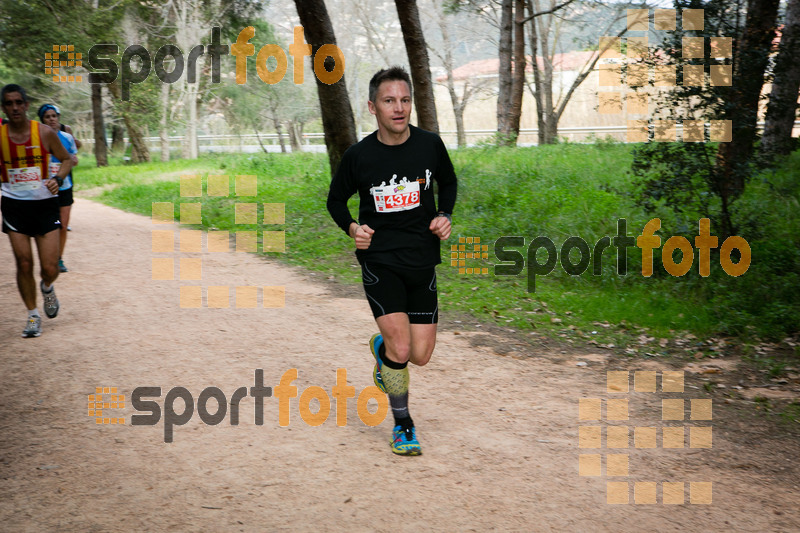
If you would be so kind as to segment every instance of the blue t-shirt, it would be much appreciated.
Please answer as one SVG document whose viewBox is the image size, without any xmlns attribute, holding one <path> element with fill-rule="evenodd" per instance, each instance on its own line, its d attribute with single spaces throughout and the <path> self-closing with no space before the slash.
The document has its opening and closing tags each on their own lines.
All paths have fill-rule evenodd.
<svg viewBox="0 0 800 533">
<path fill-rule="evenodd" d="M 67 151 L 72 155 L 77 154 L 77 147 L 73 136 L 67 132 L 58 130 L 57 133 L 62 144 Z M 59 188 L 59 190 L 65 190 L 69 189 L 73 186 L 72 179 L 72 173 L 70 172 Z M 60 160 L 56 156 L 51 154 L 51 163 L 60 164 Z M 59 169 L 50 168 L 50 175 L 55 175 Z"/>
</svg>

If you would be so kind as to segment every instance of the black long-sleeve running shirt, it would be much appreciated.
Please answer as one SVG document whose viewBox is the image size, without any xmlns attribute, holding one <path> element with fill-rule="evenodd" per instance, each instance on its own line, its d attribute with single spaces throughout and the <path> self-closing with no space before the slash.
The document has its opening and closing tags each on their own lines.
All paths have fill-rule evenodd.
<svg viewBox="0 0 800 533">
<path fill-rule="evenodd" d="M 358 191 L 360 199 L 358 224 L 366 224 L 375 231 L 368 249 L 355 251 L 359 262 L 368 261 L 385 265 L 416 269 L 431 267 L 441 262 L 439 238 L 429 230 L 430 221 L 438 214 L 433 190 L 435 181 L 438 187 L 439 211 L 452 214 L 457 194 L 457 179 L 446 148 L 438 135 L 410 126 L 410 137 L 401 145 L 386 145 L 378 141 L 376 132 L 349 148 L 344 154 L 330 187 L 327 203 L 327 207 L 336 224 L 347 233 L 353 219 L 347 207 L 347 200 Z"/>
</svg>

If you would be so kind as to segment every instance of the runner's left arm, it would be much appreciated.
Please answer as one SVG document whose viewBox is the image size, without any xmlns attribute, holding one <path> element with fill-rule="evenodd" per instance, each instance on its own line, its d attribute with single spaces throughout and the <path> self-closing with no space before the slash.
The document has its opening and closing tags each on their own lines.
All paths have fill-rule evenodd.
<svg viewBox="0 0 800 533">
<path fill-rule="evenodd" d="M 438 149 L 440 153 L 439 163 L 435 177 L 438 184 L 438 215 L 431 222 L 429 228 L 432 232 L 442 240 L 449 238 L 451 231 L 451 217 L 454 208 L 457 195 L 457 178 L 453 166 L 443 142 L 439 139 Z"/>
<path fill-rule="evenodd" d="M 452 215 L 457 195 L 457 179 L 451 159 L 443 142 L 439 138 L 439 144 L 438 148 L 440 152 L 439 163 L 435 178 L 438 184 L 438 212 Z"/>
</svg>

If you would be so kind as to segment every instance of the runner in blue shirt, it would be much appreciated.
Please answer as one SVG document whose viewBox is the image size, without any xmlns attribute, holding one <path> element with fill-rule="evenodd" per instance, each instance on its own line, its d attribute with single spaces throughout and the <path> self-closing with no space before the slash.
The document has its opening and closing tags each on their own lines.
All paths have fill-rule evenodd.
<svg viewBox="0 0 800 533">
<path fill-rule="evenodd" d="M 68 272 L 63 260 L 63 256 L 66 243 L 71 212 L 71 207 L 74 202 L 73 197 L 73 186 L 72 173 L 71 170 L 59 188 L 58 197 L 59 201 L 61 226 L 60 233 L 60 251 L 58 264 L 60 272 Z M 78 164 L 76 141 L 71 133 L 67 132 L 65 127 L 60 122 L 60 110 L 53 104 L 43 104 L 38 111 L 38 115 L 41 121 L 56 131 L 62 144 L 71 156 L 73 167 Z M 62 162 L 52 155 L 50 174 L 57 174 Z"/>
</svg>

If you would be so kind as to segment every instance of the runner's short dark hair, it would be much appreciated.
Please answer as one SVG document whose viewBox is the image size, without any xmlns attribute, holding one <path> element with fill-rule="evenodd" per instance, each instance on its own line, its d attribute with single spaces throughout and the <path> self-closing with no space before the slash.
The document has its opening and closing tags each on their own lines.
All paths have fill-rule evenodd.
<svg viewBox="0 0 800 533">
<path fill-rule="evenodd" d="M 6 94 L 13 92 L 19 92 L 21 95 L 24 102 L 28 102 L 27 97 L 25 90 L 20 86 L 16 84 L 6 84 L 0 91 L 0 103 L 4 102 Z"/>
<path fill-rule="evenodd" d="M 402 66 L 394 66 L 387 69 L 383 69 L 377 72 L 372 78 L 369 83 L 369 101 L 375 101 L 380 84 L 386 81 L 405 81 L 409 88 L 409 92 L 412 93 L 412 86 L 409 74 Z"/>
</svg>

